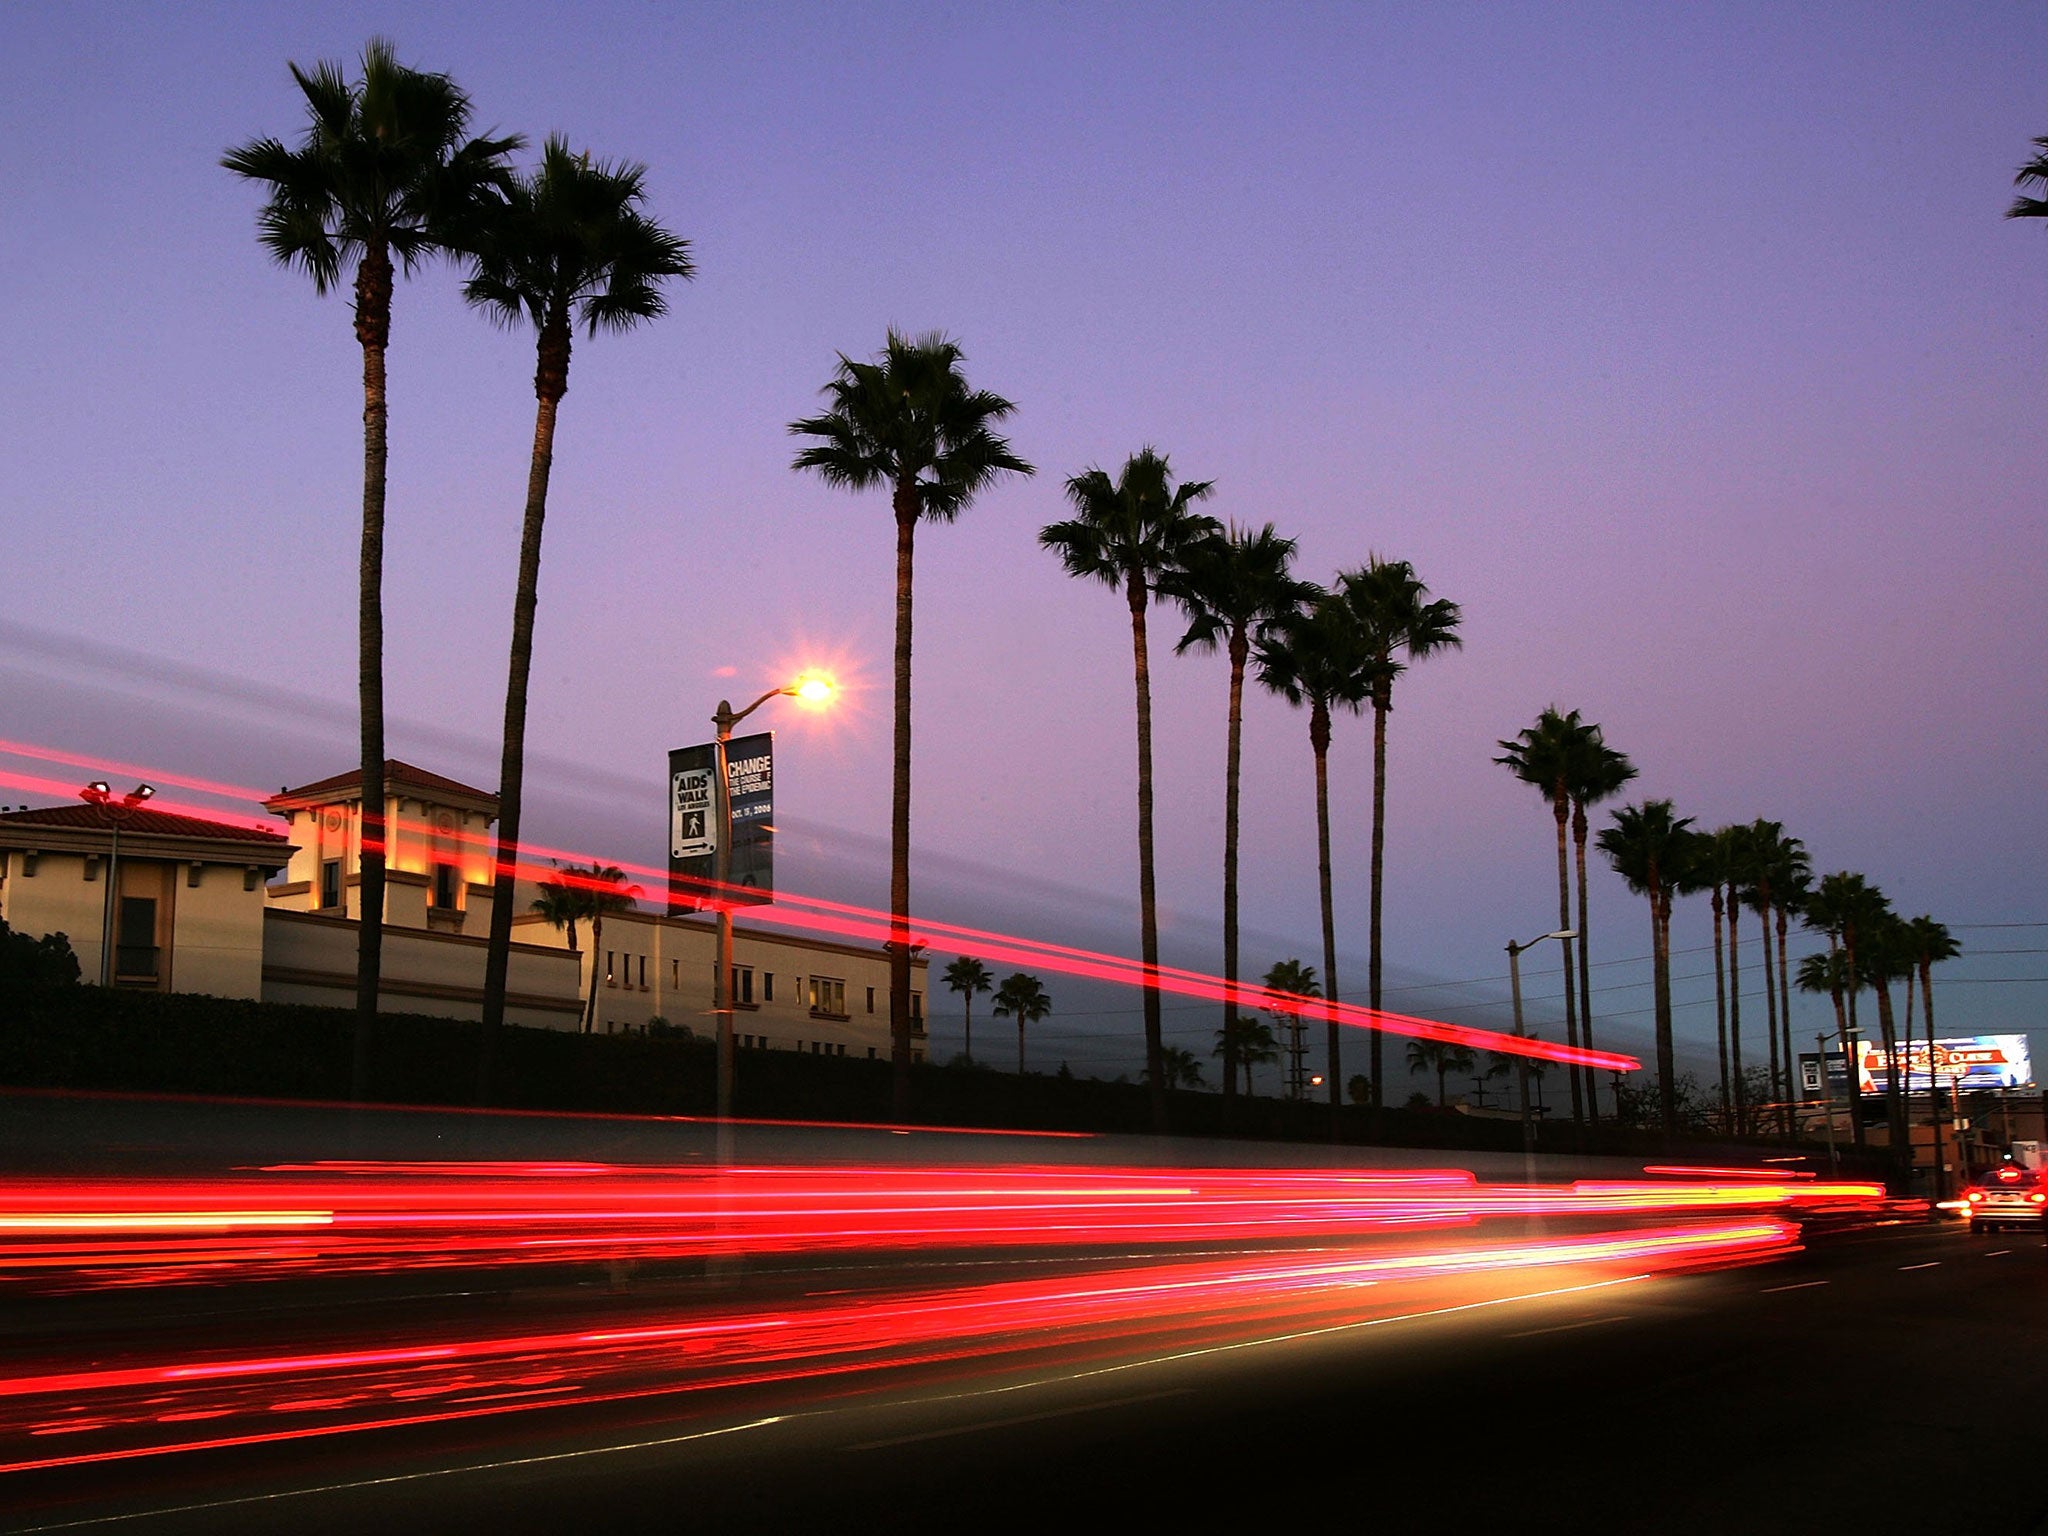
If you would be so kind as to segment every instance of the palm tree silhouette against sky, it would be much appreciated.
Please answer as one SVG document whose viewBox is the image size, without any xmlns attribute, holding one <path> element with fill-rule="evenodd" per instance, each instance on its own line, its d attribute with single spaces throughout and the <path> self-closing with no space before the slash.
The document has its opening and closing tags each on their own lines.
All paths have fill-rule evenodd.
<svg viewBox="0 0 2048 1536">
<path fill-rule="evenodd" d="M 1261 684 L 1285 697 L 1292 706 L 1308 706 L 1310 742 L 1314 758 L 1319 890 L 1323 944 L 1323 996 L 1331 1004 L 1339 1001 L 1331 863 L 1328 761 L 1333 709 L 1361 710 L 1370 695 L 1375 666 L 1355 611 L 1340 595 L 1319 590 L 1301 609 L 1277 623 L 1256 650 Z M 1327 1066 L 1325 1078 L 1331 1109 L 1331 1139 L 1339 1136 L 1342 1082 L 1339 1026 L 1333 1013 L 1327 1018 Z"/>
<path fill-rule="evenodd" d="M 893 742 L 890 883 L 891 937 L 888 943 L 893 1114 L 902 1119 L 910 1110 L 912 1040 L 909 869 L 914 534 L 919 521 L 950 522 L 1001 475 L 1035 473 L 991 427 L 1014 412 L 1010 400 L 968 387 L 960 368 L 965 356 L 958 345 L 938 332 L 911 339 L 891 329 L 876 361 L 859 363 L 841 354 L 837 371 L 824 387 L 828 409 L 790 424 L 791 435 L 816 439 L 794 457 L 794 468 L 815 471 L 828 484 L 853 490 L 887 487 L 896 531 Z"/>
<path fill-rule="evenodd" d="M 567 390 L 574 327 L 579 320 L 592 337 L 601 330 L 622 332 L 665 313 L 664 281 L 693 275 L 687 244 L 641 212 L 646 168 L 633 163 L 606 164 L 572 152 L 563 138 L 550 136 L 535 172 L 514 178 L 478 226 L 473 271 L 464 289 L 468 302 L 508 329 L 531 323 L 536 333 L 536 415 L 522 525 L 502 737 L 497 854 L 484 983 L 479 1102 L 488 1101 L 492 1058 L 504 1011 L 523 800 L 525 731 L 540 559 L 557 416 Z"/>
<path fill-rule="evenodd" d="M 1162 581 L 1176 577 L 1193 548 L 1220 534 L 1220 524 L 1191 510 L 1193 503 L 1211 494 L 1211 482 L 1174 482 L 1168 458 L 1149 446 L 1130 457 L 1114 481 L 1100 468 L 1091 468 L 1069 479 L 1065 492 L 1076 515 L 1043 528 L 1040 544 L 1058 554 L 1067 573 L 1077 578 L 1096 580 L 1122 591 L 1130 612 L 1137 712 L 1137 777 L 1143 1003 L 1148 1082 L 1155 1132 L 1168 1130 L 1168 1104 L 1160 1055 L 1162 1043 L 1161 1003 L 1156 977 L 1159 962 L 1153 820 L 1152 709 L 1147 624 L 1148 608 Z"/>
<path fill-rule="evenodd" d="M 1190 622 L 1175 651 L 1223 648 L 1229 664 L 1225 794 L 1223 898 L 1223 977 L 1225 981 L 1223 1083 L 1226 1123 L 1236 1088 L 1236 1035 L 1231 1026 L 1238 1016 L 1235 992 L 1239 977 L 1239 881 L 1241 758 L 1243 684 L 1252 644 L 1299 604 L 1304 587 L 1288 571 L 1296 547 L 1269 523 L 1257 531 L 1233 525 L 1193 544 L 1183 556 L 1179 569 L 1163 574 L 1160 590 L 1179 602 Z"/>
<path fill-rule="evenodd" d="M 994 984 L 993 975 L 984 963 L 973 957 L 961 956 L 949 963 L 943 974 L 944 985 L 963 997 L 963 1056 L 971 1065 L 971 1011 L 974 994 L 989 992 Z"/>
<path fill-rule="evenodd" d="M 1039 979 L 1034 975 L 1018 972 L 1006 978 L 994 995 L 991 1006 L 993 1017 L 1015 1017 L 1018 1033 L 1018 1074 L 1023 1075 L 1026 1069 L 1026 1025 L 1043 1019 L 1051 1010 L 1052 1004 Z M 1155 1074 L 1155 1083 L 1163 1070 L 1163 1064 Z M 1158 1082 L 1162 1092 L 1165 1084 Z"/>
<path fill-rule="evenodd" d="M 1462 646 L 1460 606 L 1447 600 L 1432 598 L 1408 561 L 1385 561 L 1374 555 L 1365 567 L 1339 575 L 1339 588 L 1359 619 L 1365 647 L 1374 660 L 1371 693 L 1374 720 L 1368 940 L 1368 1002 L 1375 1013 L 1382 1008 L 1383 949 L 1382 931 L 1387 732 L 1394 680 L 1413 662 Z M 1369 1041 L 1371 1104 L 1375 1110 L 1383 1106 L 1383 1031 L 1373 1028 Z"/>
<path fill-rule="evenodd" d="M 1652 921 L 1653 1005 L 1661 1121 L 1666 1134 L 1677 1134 L 1678 1122 L 1670 966 L 1670 918 L 1677 881 L 1694 844 L 1690 818 L 1676 816 L 1671 800 L 1649 800 L 1638 806 L 1623 806 L 1614 813 L 1611 824 L 1597 835 L 1597 846 L 1633 892 L 1648 899 Z"/>
<path fill-rule="evenodd" d="M 289 67 L 305 99 L 308 123 L 296 149 L 275 138 L 255 139 L 226 153 L 223 167 L 270 190 L 258 217 L 259 240 L 279 264 L 306 272 L 321 296 L 340 285 L 353 263 L 354 325 L 363 365 L 364 479 L 358 581 L 358 665 L 361 815 L 357 996 L 351 1093 L 359 1102 L 366 1094 L 380 983 L 386 858 L 382 584 L 386 503 L 387 425 L 386 355 L 390 334 L 395 259 L 405 271 L 454 247 L 482 195 L 510 185 L 503 157 L 523 143 L 517 136 L 467 138 L 471 108 L 466 94 L 447 76 L 401 66 L 389 41 L 375 39 L 363 49 L 361 78 L 350 82 L 338 63 Z"/>
</svg>

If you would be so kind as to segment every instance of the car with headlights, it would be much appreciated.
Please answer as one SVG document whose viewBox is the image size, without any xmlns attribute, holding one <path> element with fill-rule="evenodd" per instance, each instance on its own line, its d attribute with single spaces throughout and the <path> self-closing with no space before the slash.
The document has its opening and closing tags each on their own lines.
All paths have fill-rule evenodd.
<svg viewBox="0 0 2048 1536">
<path fill-rule="evenodd" d="M 1988 1172 L 1964 1193 L 1965 1215 L 1972 1230 L 1993 1230 L 2004 1226 L 2048 1230 L 2048 1184 L 2041 1171 L 2010 1162 Z"/>
</svg>

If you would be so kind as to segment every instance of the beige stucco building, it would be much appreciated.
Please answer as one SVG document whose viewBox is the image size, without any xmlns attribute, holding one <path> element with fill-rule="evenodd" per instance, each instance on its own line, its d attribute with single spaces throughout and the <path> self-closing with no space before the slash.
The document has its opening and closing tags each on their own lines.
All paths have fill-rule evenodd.
<svg viewBox="0 0 2048 1536">
<path fill-rule="evenodd" d="M 386 765 L 387 881 L 381 991 L 390 1007 L 475 1019 L 481 1011 L 483 951 L 490 925 L 496 796 L 392 759 Z M 610 914 L 595 933 L 587 922 L 572 936 L 533 910 L 540 885 L 523 878 L 516 883 L 506 1017 L 515 1022 L 574 1029 L 588 1026 L 599 1032 L 644 1029 L 651 1020 L 711 1033 L 716 938 L 709 914 L 672 917 L 644 910 Z M 359 773 L 349 772 L 277 794 L 264 807 L 285 820 L 293 851 L 284 879 L 267 887 L 263 995 L 281 1000 L 336 1003 L 354 995 L 355 919 L 360 913 L 361 798 Z M 734 949 L 734 1028 L 740 1047 L 850 1056 L 888 1055 L 887 968 L 884 950 L 737 926 Z M 923 1057 L 926 965 L 920 958 L 913 969 L 914 1052 Z"/>
<path fill-rule="evenodd" d="M 265 964 L 264 881 L 284 867 L 295 851 L 284 835 L 157 810 L 146 805 L 104 807 L 81 804 L 0 813 L 0 921 L 32 936 L 65 933 L 88 983 L 102 979 L 105 932 L 113 931 L 113 984 L 124 988 L 255 998 L 262 994 Z"/>
</svg>

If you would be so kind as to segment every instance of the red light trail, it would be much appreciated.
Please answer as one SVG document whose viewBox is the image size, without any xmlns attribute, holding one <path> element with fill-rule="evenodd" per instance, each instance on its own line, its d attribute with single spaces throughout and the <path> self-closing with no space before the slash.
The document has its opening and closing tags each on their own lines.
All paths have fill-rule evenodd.
<svg viewBox="0 0 2048 1536">
<path fill-rule="evenodd" d="M 1165 993 L 1216 1003 L 1229 1000 L 1247 1009 L 1276 1011 L 1399 1035 L 1604 1070 L 1635 1071 L 1642 1063 L 1631 1056 L 1337 1003 L 1296 997 L 1194 971 L 1162 966 L 1152 971 L 1124 957 L 910 915 L 906 920 L 919 943 L 975 953 L 986 959 L 1121 985 L 1143 987 L 1148 979 Z M 891 938 L 895 922 L 890 912 L 779 890 L 775 905 L 750 908 L 753 921 L 839 938 L 881 943 Z M 66 763 L 94 772 L 148 776 L 153 771 L 0 740 L 0 753 Z M 537 882 L 551 879 L 594 887 L 597 881 L 523 858 L 512 865 L 515 876 Z M 69 798 L 78 787 L 55 780 L 0 771 L 0 783 Z M 154 774 L 163 780 L 227 797 L 265 798 L 260 793 L 167 773 Z M 667 869 L 628 863 L 617 867 L 668 890 L 671 881 Z M 577 863 L 589 856 L 526 843 L 521 855 Z M 495 858 L 495 841 L 485 835 L 450 834 Z M 213 814 L 204 809 L 157 801 L 159 808 L 206 818 Z M 716 883 L 692 881 L 687 897 L 716 896 Z"/>
</svg>

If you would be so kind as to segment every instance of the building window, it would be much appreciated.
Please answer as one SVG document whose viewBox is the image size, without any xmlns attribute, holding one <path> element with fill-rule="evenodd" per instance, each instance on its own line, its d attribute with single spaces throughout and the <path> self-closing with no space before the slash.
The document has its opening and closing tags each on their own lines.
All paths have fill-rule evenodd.
<svg viewBox="0 0 2048 1536">
<path fill-rule="evenodd" d="M 453 911 L 457 905 L 456 890 L 456 871 L 453 865 L 438 862 L 433 868 L 432 904 L 435 908 L 446 911 Z"/>
<path fill-rule="evenodd" d="M 914 989 L 910 994 L 910 1013 L 913 1020 L 922 1018 L 922 992 Z"/>
<path fill-rule="evenodd" d="M 729 974 L 729 998 L 736 1006 L 754 1007 L 753 982 L 753 972 L 751 967 L 734 965 Z"/>
<path fill-rule="evenodd" d="M 846 1017 L 845 983 L 842 979 L 814 976 L 809 981 L 809 1007 L 813 1013 Z"/>
<path fill-rule="evenodd" d="M 671 988 L 680 990 L 679 959 L 671 959 Z"/>
<path fill-rule="evenodd" d="M 609 987 L 616 985 L 615 976 L 615 952 L 607 950 L 605 966 L 605 985 Z"/>
<path fill-rule="evenodd" d="M 323 909 L 334 909 L 342 906 L 341 887 L 341 860 L 324 860 L 321 866 L 320 889 L 320 904 Z"/>
<path fill-rule="evenodd" d="M 867 1048 L 866 1057 L 871 1060 L 876 1058 L 877 1053 L 874 1047 Z"/>
<path fill-rule="evenodd" d="M 762 999 L 764 1003 L 773 1001 L 773 973 L 764 972 L 762 982 Z"/>
<path fill-rule="evenodd" d="M 155 898 L 122 896 L 119 903 L 115 964 L 116 979 L 156 981 L 159 973 L 159 952 L 156 941 L 158 903 Z"/>
<path fill-rule="evenodd" d="M 648 990 L 646 978 L 646 955 L 641 955 L 638 960 L 638 985 L 640 990 L 644 991 Z"/>
<path fill-rule="evenodd" d="M 875 1012 L 876 1002 L 876 989 L 871 986 L 866 989 L 866 1012 L 871 1015 Z"/>
</svg>

